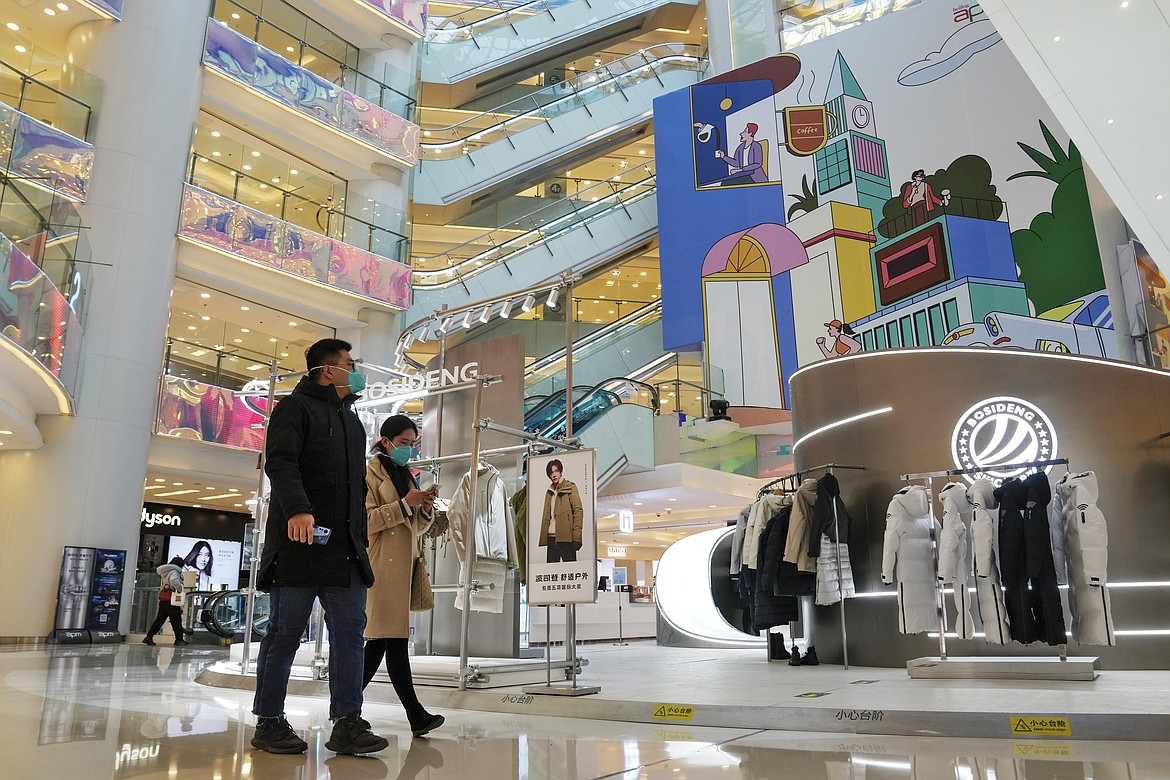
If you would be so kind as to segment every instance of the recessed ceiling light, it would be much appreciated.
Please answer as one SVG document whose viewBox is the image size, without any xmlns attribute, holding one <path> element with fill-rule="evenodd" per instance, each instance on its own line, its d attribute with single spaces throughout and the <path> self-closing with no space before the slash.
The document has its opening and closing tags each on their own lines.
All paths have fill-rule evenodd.
<svg viewBox="0 0 1170 780">
<path fill-rule="evenodd" d="M 244 333 L 249 333 L 250 331 L 250 329 L 246 328 L 241 328 L 241 332 Z"/>
<path fill-rule="evenodd" d="M 289 324 L 290 327 L 296 327 L 298 323 L 294 321 L 290 321 Z"/>
<path fill-rule="evenodd" d="M 8 22 L 6 26 L 9 29 L 13 31 L 19 31 L 20 27 L 16 23 Z"/>
<path fill-rule="evenodd" d="M 274 177 L 270 180 L 274 183 L 279 183 L 280 179 L 279 177 Z"/>
<path fill-rule="evenodd" d="M 242 339 L 233 339 L 234 343 L 242 343 Z"/>
<path fill-rule="evenodd" d="M 1061 39 L 1061 37 L 1059 36 L 1054 36 L 1053 39 L 1054 42 L 1059 42 Z"/>
<path fill-rule="evenodd" d="M 242 168 L 246 171 L 252 170 L 252 166 L 249 164 L 244 164 Z"/>
<path fill-rule="evenodd" d="M 56 5 L 57 8 L 62 11 L 69 11 L 69 6 L 62 2 L 58 2 Z"/>
<path fill-rule="evenodd" d="M 218 131 L 212 131 L 211 134 L 212 137 L 221 137 L 221 133 Z"/>
<path fill-rule="evenodd" d="M 155 478 L 154 481 L 160 483 L 166 482 L 165 481 L 165 479 L 161 478 Z"/>
<path fill-rule="evenodd" d="M 709 505 L 708 504 L 708 508 L 717 508 L 717 505 L 713 504 Z"/>
<path fill-rule="evenodd" d="M 54 16 L 56 15 L 56 11 L 52 8 L 45 7 L 44 12 L 45 14 L 50 16 Z"/>
<path fill-rule="evenodd" d="M 221 156 L 221 152 L 217 151 L 213 151 L 211 155 L 217 157 Z"/>
<path fill-rule="evenodd" d="M 290 46 L 286 46 L 286 51 L 291 52 L 289 53 L 294 52 L 294 47 Z"/>
<path fill-rule="evenodd" d="M 1158 194 L 1157 196 L 1156 194 L 1156 199 L 1161 200 L 1162 200 L 1164 196 L 1162 194 Z"/>
<path fill-rule="evenodd" d="M 187 326 L 187 329 L 192 331 L 197 329 L 196 326 L 192 325 L 191 326 Z"/>
<path fill-rule="evenodd" d="M 677 498 L 669 498 L 668 500 L 672 502 L 678 501 L 677 500 Z"/>
<path fill-rule="evenodd" d="M 277 341 L 278 340 L 274 337 L 272 338 L 271 338 L 268 340 L 272 343 L 276 343 Z"/>
<path fill-rule="evenodd" d="M 291 174 L 289 175 L 298 175 L 299 171 L 295 169 L 290 169 L 289 173 Z"/>
<path fill-rule="evenodd" d="M 0 430 L 0 435 L 13 435 L 13 431 L 9 430 Z"/>
<path fill-rule="evenodd" d="M 249 311 L 250 309 L 250 307 L 246 306 L 242 306 L 239 308 L 243 311 Z"/>
<path fill-rule="evenodd" d="M 254 157 L 259 157 L 261 152 L 253 150 L 250 155 Z"/>
<path fill-rule="evenodd" d="M 636 506 L 641 506 L 642 504 L 642 502 L 633 502 L 633 505 Z"/>
<path fill-rule="evenodd" d="M 176 486 L 180 487 L 183 486 L 183 483 L 174 482 L 173 481 L 172 486 Z"/>
<path fill-rule="evenodd" d="M 237 13 L 231 13 L 231 18 L 236 20 L 240 19 L 240 15 Z"/>
<path fill-rule="evenodd" d="M 15 48 L 19 53 L 25 53 L 27 52 L 27 48 L 22 45 L 16 45 Z"/>
<path fill-rule="evenodd" d="M 212 296 L 208 293 L 205 292 L 200 294 L 200 297 L 204 299 L 208 299 Z"/>
</svg>

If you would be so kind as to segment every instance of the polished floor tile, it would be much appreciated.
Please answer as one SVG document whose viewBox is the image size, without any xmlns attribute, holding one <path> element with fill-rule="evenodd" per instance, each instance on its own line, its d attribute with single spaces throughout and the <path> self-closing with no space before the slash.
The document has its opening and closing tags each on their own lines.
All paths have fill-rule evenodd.
<svg viewBox="0 0 1170 780">
<path fill-rule="evenodd" d="M 364 714 L 391 742 L 390 748 L 372 757 L 336 756 L 323 746 L 328 736 L 327 702 L 321 697 L 289 697 L 288 717 L 311 745 L 304 756 L 275 756 L 251 749 L 251 692 L 208 687 L 193 682 L 200 672 L 227 655 L 223 649 L 128 646 L 0 652 L 1 778 L 17 780 L 175 778 L 298 780 L 359 780 L 364 777 L 403 780 L 750 780 L 1141 780 L 1170 777 L 1170 743 L 1071 740 L 953 739 L 703 727 L 682 723 L 636 723 L 526 714 L 443 709 L 448 723 L 428 739 L 413 739 L 397 704 L 368 703 Z M 672 676 L 668 681 L 683 698 L 724 699 L 739 697 L 758 703 L 773 702 L 750 677 L 732 684 L 711 674 L 707 666 L 728 663 L 729 657 L 709 652 L 660 655 Z M 609 683 L 611 694 L 660 696 L 664 688 L 643 680 L 631 693 L 624 684 Z M 1041 698 L 1061 692 L 1046 683 L 1027 692 Z M 622 656 L 613 655 L 592 667 L 594 674 Z M 644 661 L 656 655 L 649 646 L 635 651 Z M 981 692 L 990 699 L 1007 688 L 991 686 Z M 792 683 L 792 691 L 817 678 L 811 675 Z M 872 684 L 867 695 L 882 697 L 881 685 Z M 832 685 L 841 681 L 826 671 L 822 681 Z M 907 693 L 890 684 L 888 691 L 899 698 Z M 842 683 L 837 692 L 861 696 Z"/>
</svg>

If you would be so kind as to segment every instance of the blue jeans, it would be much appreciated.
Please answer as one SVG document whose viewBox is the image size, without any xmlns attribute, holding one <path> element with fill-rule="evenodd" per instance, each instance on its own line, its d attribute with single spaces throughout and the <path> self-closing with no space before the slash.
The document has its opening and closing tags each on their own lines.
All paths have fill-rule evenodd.
<svg viewBox="0 0 1170 780">
<path fill-rule="evenodd" d="M 365 609 L 367 590 L 354 563 L 350 572 L 350 587 L 273 587 L 270 592 L 269 628 L 261 643 L 258 655 L 256 691 L 253 712 L 257 717 L 274 717 L 283 715 L 289 677 L 302 634 L 307 626 L 315 599 L 321 599 L 329 635 L 329 659 L 330 719 L 336 719 L 361 712 L 363 701 L 363 678 L 364 658 L 363 633 L 366 623 Z"/>
</svg>

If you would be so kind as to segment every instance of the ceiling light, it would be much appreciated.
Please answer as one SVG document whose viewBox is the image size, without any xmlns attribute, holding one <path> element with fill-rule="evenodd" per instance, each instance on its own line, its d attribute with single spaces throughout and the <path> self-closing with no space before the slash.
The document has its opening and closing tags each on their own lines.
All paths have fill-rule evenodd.
<svg viewBox="0 0 1170 780">
<path fill-rule="evenodd" d="M 0 430 L 0 435 L 13 435 L 13 431 L 9 430 Z"/>
<path fill-rule="evenodd" d="M 54 16 L 56 15 L 56 11 L 54 9 L 46 7 L 44 10 L 45 15 Z"/>
<path fill-rule="evenodd" d="M 69 11 L 69 6 L 63 2 L 59 2 L 55 4 L 57 8 L 62 11 Z"/>
<path fill-rule="evenodd" d="M 291 174 L 289 175 L 298 175 L 300 172 L 296 169 L 290 169 L 289 173 Z"/>
<path fill-rule="evenodd" d="M 292 53 L 290 52 L 294 52 L 294 48 L 291 46 L 286 46 L 286 51 Z"/>
<path fill-rule="evenodd" d="M 527 312 L 531 310 L 535 305 L 535 294 L 529 294 L 524 300 L 521 306 L 523 312 Z"/>
<path fill-rule="evenodd" d="M 639 150 L 639 154 L 641 155 L 645 155 L 645 150 Z"/>
<path fill-rule="evenodd" d="M 254 157 L 259 157 L 261 152 L 253 150 L 250 155 Z"/>
<path fill-rule="evenodd" d="M 511 310 L 513 303 L 513 299 L 507 299 L 503 304 L 500 313 L 500 317 L 506 319 L 510 317 Z"/>
<path fill-rule="evenodd" d="M 211 297 L 210 294 L 205 292 L 200 294 L 200 297 L 204 299 L 208 299 Z"/>
<path fill-rule="evenodd" d="M 489 321 L 491 312 L 491 306 L 487 304 L 480 315 L 479 320 L 482 323 L 486 323 Z"/>
<path fill-rule="evenodd" d="M 252 166 L 249 164 L 245 164 L 242 166 L 245 171 L 249 171 L 252 170 Z"/>
<path fill-rule="evenodd" d="M 277 338 L 273 337 L 268 340 L 272 343 L 276 343 L 278 341 Z"/>
<path fill-rule="evenodd" d="M 210 316 L 206 315 L 201 315 L 201 320 L 204 321 L 210 321 Z"/>
<path fill-rule="evenodd" d="M 556 307 L 560 291 L 560 288 L 553 288 L 550 292 L 545 305 L 550 308 L 554 308 Z"/>
<path fill-rule="evenodd" d="M 426 341 L 430 334 L 430 322 L 426 322 L 420 330 L 417 335 L 417 339 L 420 344 Z"/>
<path fill-rule="evenodd" d="M 671 502 L 676 502 L 677 500 L 677 498 L 669 498 L 668 500 Z"/>
<path fill-rule="evenodd" d="M 231 13 L 231 18 L 236 20 L 240 19 L 240 15 L 237 13 Z"/>
<path fill-rule="evenodd" d="M 20 27 L 16 23 L 8 22 L 6 26 L 9 29 L 13 31 L 19 31 Z"/>
<path fill-rule="evenodd" d="M 440 334 L 446 334 L 449 330 L 453 320 L 453 316 L 447 316 L 443 321 L 440 326 L 439 331 Z"/>
<path fill-rule="evenodd" d="M 1059 42 L 1061 39 L 1061 37 L 1059 36 L 1054 36 L 1053 41 L 1055 42 Z"/>
<path fill-rule="evenodd" d="M 196 326 L 190 325 L 192 326 L 187 326 L 187 329 L 192 331 L 197 329 Z"/>
<path fill-rule="evenodd" d="M 27 48 L 22 45 L 16 45 L 15 48 L 17 52 L 22 53 L 22 54 L 27 52 Z"/>
<path fill-rule="evenodd" d="M 249 333 L 250 331 L 250 329 L 246 328 L 241 328 L 241 332 L 244 333 Z"/>
<path fill-rule="evenodd" d="M 404 351 L 410 348 L 413 343 L 415 339 L 415 335 L 413 331 L 407 333 L 403 342 L 402 343 L 402 350 Z"/>
<path fill-rule="evenodd" d="M 642 502 L 633 502 L 633 506 L 641 506 L 642 504 Z"/>
<path fill-rule="evenodd" d="M 218 131 L 212 131 L 211 134 L 212 137 L 221 137 L 221 133 Z"/>
<path fill-rule="evenodd" d="M 160 483 L 166 482 L 165 481 L 165 479 L 161 478 L 155 478 L 154 481 Z"/>
<path fill-rule="evenodd" d="M 280 179 L 279 177 L 274 177 L 270 180 L 274 183 L 279 183 Z"/>
<path fill-rule="evenodd" d="M 294 321 L 290 321 L 289 324 L 290 327 L 297 327 L 297 325 L 298 323 Z"/>
<path fill-rule="evenodd" d="M 461 326 L 466 329 L 471 329 L 472 311 L 468 310 L 465 314 Z"/>
<path fill-rule="evenodd" d="M 238 338 L 233 340 L 234 343 L 242 343 L 242 339 L 238 339 Z"/>
<path fill-rule="evenodd" d="M 221 152 L 217 151 L 213 151 L 211 155 L 217 157 L 221 156 Z"/>
<path fill-rule="evenodd" d="M 240 307 L 241 311 L 250 311 L 250 307 L 246 306 L 242 306 Z"/>
</svg>

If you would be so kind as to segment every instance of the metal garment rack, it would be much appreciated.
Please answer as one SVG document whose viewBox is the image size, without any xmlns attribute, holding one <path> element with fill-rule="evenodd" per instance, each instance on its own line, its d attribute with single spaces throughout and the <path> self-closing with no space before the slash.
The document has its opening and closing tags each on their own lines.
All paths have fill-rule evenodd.
<svg viewBox="0 0 1170 780">
<path fill-rule="evenodd" d="M 1069 460 L 1064 458 L 1001 464 L 988 464 L 970 468 L 943 470 L 900 475 L 904 482 L 921 481 L 928 494 L 930 514 L 930 535 L 934 576 L 932 580 L 935 593 L 936 613 L 939 624 L 939 658 L 944 661 L 948 659 L 946 645 L 946 628 L 945 589 L 938 580 L 939 566 L 939 532 L 942 526 L 935 518 L 933 499 L 934 494 L 933 481 L 938 478 L 979 474 L 983 474 L 990 471 L 1042 469 L 1049 466 L 1060 465 L 1069 466 Z M 1059 657 L 1062 662 L 1067 660 L 1067 644 L 1060 644 L 1059 649 Z"/>
<path fill-rule="evenodd" d="M 843 660 L 843 669 L 849 670 L 847 627 L 846 629 L 845 600 L 843 588 L 840 545 L 844 544 L 848 550 L 848 542 L 842 542 L 839 529 L 839 519 L 837 507 L 838 499 L 832 502 L 833 510 L 834 534 L 838 547 L 836 551 L 838 596 L 840 607 L 840 626 L 842 638 Z M 857 470 L 865 470 L 865 466 L 832 463 L 812 467 L 795 472 L 793 476 L 797 482 L 807 474 L 823 471 L 829 474 L 834 474 L 834 469 Z"/>
</svg>

